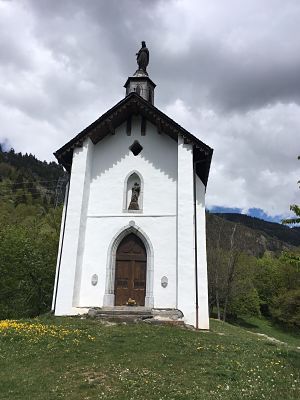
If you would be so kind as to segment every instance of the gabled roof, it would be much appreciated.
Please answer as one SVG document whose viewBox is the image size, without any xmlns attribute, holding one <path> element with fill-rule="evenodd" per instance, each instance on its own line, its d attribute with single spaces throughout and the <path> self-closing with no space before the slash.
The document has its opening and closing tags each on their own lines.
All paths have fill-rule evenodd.
<svg viewBox="0 0 300 400">
<path fill-rule="evenodd" d="M 109 134 L 114 134 L 115 129 L 133 115 L 141 115 L 151 122 L 157 127 L 159 132 L 163 132 L 171 137 L 177 142 L 179 134 L 183 136 L 186 143 L 192 143 L 194 148 L 193 151 L 197 174 L 206 186 L 207 182 L 213 149 L 208 146 L 183 128 L 173 120 L 150 103 L 134 92 L 132 92 L 104 114 L 58 150 L 54 154 L 60 164 L 64 166 L 67 171 L 70 172 L 72 163 L 73 149 L 82 145 L 83 141 L 89 137 L 95 145 L 102 139 Z"/>
</svg>

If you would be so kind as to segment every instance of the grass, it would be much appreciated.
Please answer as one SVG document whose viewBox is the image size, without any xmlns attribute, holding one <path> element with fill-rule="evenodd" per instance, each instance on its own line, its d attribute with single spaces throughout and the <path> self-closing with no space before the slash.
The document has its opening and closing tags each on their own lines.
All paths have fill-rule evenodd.
<svg viewBox="0 0 300 400">
<path fill-rule="evenodd" d="M 48 318 L 0 322 L 0 399 L 11 400 L 40 400 L 63 399 L 74 400 L 91 399 L 158 400 L 201 399 L 205 400 L 216 399 L 253 399 L 291 400 L 300 398 L 299 379 L 300 354 L 292 344 L 282 345 L 252 334 L 243 328 L 212 320 L 210 332 L 197 332 L 174 327 L 162 326 L 153 326 L 146 324 L 105 326 L 96 321 L 76 318 Z"/>
<path fill-rule="evenodd" d="M 300 336 L 299 331 L 297 332 L 279 325 L 275 325 L 270 319 L 254 317 L 248 317 L 244 319 L 238 319 L 235 325 L 243 327 L 249 331 L 256 333 L 262 333 L 283 342 L 295 347 L 300 346 Z"/>
</svg>

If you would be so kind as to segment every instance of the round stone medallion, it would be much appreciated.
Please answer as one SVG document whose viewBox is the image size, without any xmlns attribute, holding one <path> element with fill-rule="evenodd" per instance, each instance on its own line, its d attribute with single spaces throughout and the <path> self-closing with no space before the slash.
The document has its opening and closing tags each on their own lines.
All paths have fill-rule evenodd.
<svg viewBox="0 0 300 400">
<path fill-rule="evenodd" d="M 165 276 L 164 275 L 161 279 L 161 286 L 164 288 L 166 288 L 168 284 L 168 278 Z"/>
<path fill-rule="evenodd" d="M 91 282 L 93 286 L 96 286 L 98 282 L 98 276 L 97 274 L 93 274 L 91 278 Z"/>
</svg>

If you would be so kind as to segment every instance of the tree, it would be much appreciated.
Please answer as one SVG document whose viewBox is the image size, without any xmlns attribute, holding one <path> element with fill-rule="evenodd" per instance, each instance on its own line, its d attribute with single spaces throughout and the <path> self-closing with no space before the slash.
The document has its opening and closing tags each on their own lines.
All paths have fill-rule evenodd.
<svg viewBox="0 0 300 400">
<path fill-rule="evenodd" d="M 300 289 L 294 289 L 280 294 L 273 300 L 273 304 L 271 309 L 273 317 L 280 322 L 288 325 L 291 327 L 300 328 Z"/>
<path fill-rule="evenodd" d="M 256 288 L 260 299 L 260 305 L 262 313 L 266 316 L 271 317 L 279 322 L 295 327 L 300 327 L 300 321 L 300 253 L 293 253 L 285 252 L 279 257 L 265 256 L 257 262 L 256 276 L 254 282 Z"/>
<path fill-rule="evenodd" d="M 32 317 L 50 310 L 56 260 L 58 240 L 58 236 L 51 227 L 45 230 L 45 221 L 31 220 L 28 224 L 8 225 L 10 224 L 0 226 L 0 274 L 1 278 L 0 287 L 0 318 L 15 318 L 27 316 Z"/>
<path fill-rule="evenodd" d="M 229 255 L 227 263 L 227 275 L 225 281 L 225 291 L 224 302 L 223 315 L 223 319 L 224 323 L 226 321 L 227 311 L 228 304 L 231 293 L 234 280 L 236 267 L 239 255 L 239 253 L 236 248 L 235 241 L 235 235 L 237 226 L 236 223 L 233 227 L 232 233 L 230 239 L 230 244 Z"/>
<path fill-rule="evenodd" d="M 256 264 L 254 280 L 254 285 L 258 293 L 260 301 L 260 310 L 263 315 L 267 317 L 271 317 L 270 309 L 273 299 L 279 292 L 280 287 L 282 286 L 280 272 L 281 264 L 278 258 L 276 258 L 270 255 L 265 255 L 260 259 L 258 259 Z"/>
<path fill-rule="evenodd" d="M 224 258 L 224 252 L 221 248 L 220 242 L 221 242 L 222 229 L 224 224 L 224 220 L 220 220 L 220 224 L 218 226 L 218 232 L 214 247 L 208 246 L 207 252 L 208 260 L 208 275 L 209 297 L 209 306 L 211 310 L 215 306 L 217 310 L 217 316 L 220 321 L 221 318 L 220 299 L 220 295 L 222 279 L 220 275 L 222 275 L 222 262 Z"/>
<path fill-rule="evenodd" d="M 226 321 L 228 315 L 232 316 L 245 315 L 259 315 L 260 311 L 259 307 L 260 303 L 258 293 L 254 285 L 254 278 L 256 262 L 256 258 L 246 254 L 247 247 L 245 242 L 241 238 L 240 224 L 230 224 L 230 229 L 225 230 L 224 220 L 219 219 L 219 223 L 215 227 L 214 234 L 208 245 L 208 272 L 209 294 L 209 304 L 211 313 L 214 309 L 217 313 L 217 318 Z"/>
</svg>

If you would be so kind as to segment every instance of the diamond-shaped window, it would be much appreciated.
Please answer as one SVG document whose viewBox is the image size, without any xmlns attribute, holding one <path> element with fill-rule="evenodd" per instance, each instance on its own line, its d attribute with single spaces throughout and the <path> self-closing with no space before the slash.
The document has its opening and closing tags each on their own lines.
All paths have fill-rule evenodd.
<svg viewBox="0 0 300 400">
<path fill-rule="evenodd" d="M 134 142 L 129 148 L 132 152 L 135 155 L 133 156 L 137 156 L 143 149 L 143 148 L 140 143 L 136 140 Z"/>
</svg>

